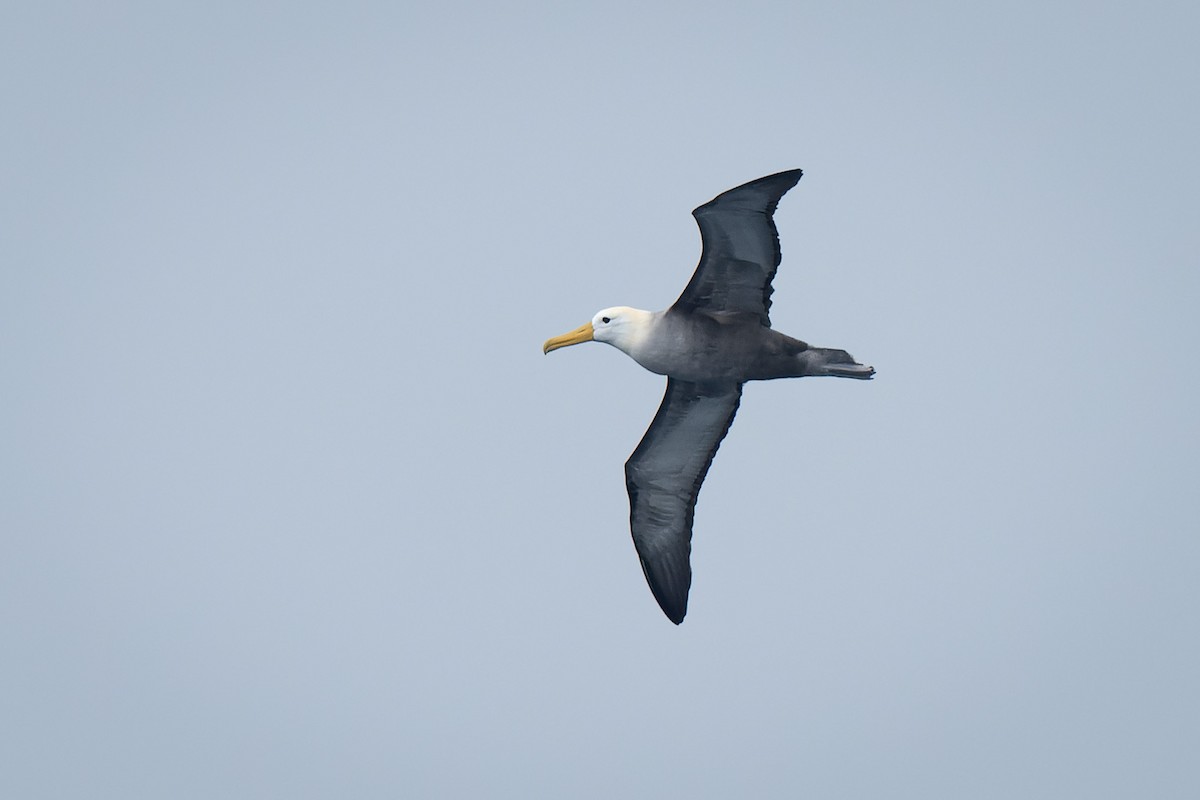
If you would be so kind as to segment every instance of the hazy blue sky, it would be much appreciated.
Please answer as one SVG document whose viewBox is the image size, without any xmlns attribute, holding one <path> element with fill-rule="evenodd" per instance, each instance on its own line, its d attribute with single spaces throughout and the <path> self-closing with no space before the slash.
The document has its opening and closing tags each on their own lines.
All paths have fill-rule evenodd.
<svg viewBox="0 0 1200 800">
<path fill-rule="evenodd" d="M 341 3 L 36 3 L 6 3 L 0 22 L 0 793 L 12 798 L 204 798 L 433 797 L 1192 798 L 1200 796 L 1200 490 L 1198 347 L 1200 343 L 1200 14 L 1194 3 Z M 541 355 L 540 344 L 612 304 L 665 308 L 683 289 L 700 253 L 691 209 L 743 181 L 797 166 L 807 173 L 777 211 L 784 256 L 772 309 L 775 328 L 818 345 L 844 348 L 879 371 L 874 383 L 811 379 L 751 385 L 699 499 L 690 616 L 680 629 L 667 622 L 645 586 L 631 542 L 622 465 L 654 414 L 664 382 L 601 344 Z"/>
</svg>

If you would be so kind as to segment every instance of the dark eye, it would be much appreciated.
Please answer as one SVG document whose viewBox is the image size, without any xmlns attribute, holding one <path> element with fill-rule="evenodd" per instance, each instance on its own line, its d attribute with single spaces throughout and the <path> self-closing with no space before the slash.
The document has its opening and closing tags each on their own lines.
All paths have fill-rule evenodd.
<svg viewBox="0 0 1200 800">
<path fill-rule="evenodd" d="M 601 319 L 602 323 L 608 324 L 611 321 L 609 317 L 602 317 Z"/>
</svg>

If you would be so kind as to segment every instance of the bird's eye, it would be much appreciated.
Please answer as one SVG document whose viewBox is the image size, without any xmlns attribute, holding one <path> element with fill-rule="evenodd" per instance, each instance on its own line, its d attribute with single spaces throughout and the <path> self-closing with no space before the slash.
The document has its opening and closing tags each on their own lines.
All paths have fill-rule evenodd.
<svg viewBox="0 0 1200 800">
<path fill-rule="evenodd" d="M 602 323 L 608 324 L 611 321 L 609 317 L 602 317 L 601 319 Z"/>
</svg>

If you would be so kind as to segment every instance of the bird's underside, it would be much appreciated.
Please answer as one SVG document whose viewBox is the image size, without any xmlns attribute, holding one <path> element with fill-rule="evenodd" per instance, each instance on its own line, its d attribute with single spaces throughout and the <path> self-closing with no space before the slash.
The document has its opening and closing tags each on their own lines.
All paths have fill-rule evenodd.
<svg viewBox="0 0 1200 800">
<path fill-rule="evenodd" d="M 811 376 L 836 375 L 846 377 L 866 377 L 871 368 L 856 363 L 851 355 L 842 350 L 815 347 L 762 325 L 758 315 L 739 313 L 682 312 L 674 308 L 652 315 L 649 325 L 654 334 L 630 348 L 629 355 L 645 368 L 665 376 L 700 384 L 714 384 Z"/>
</svg>

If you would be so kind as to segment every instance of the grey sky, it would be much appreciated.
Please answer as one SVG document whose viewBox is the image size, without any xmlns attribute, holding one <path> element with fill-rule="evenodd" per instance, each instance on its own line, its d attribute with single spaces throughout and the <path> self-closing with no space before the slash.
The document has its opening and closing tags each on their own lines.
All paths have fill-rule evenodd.
<svg viewBox="0 0 1200 800">
<path fill-rule="evenodd" d="M 35 3 L 0 11 L 0 644 L 0 796 L 25 798 L 446 797 L 1194 798 L 1200 791 L 1200 701 L 1197 377 L 1200 125 L 1198 13 L 1190 3 L 864 4 L 486 4 L 200 5 Z M 751 385 L 699 498 L 688 621 L 671 626 L 645 587 L 630 540 L 622 465 L 654 414 L 664 382 L 600 344 L 542 356 L 540 343 L 615 303 L 661 309 L 682 291 L 700 251 L 691 209 L 736 184 L 794 166 L 806 173 L 777 211 L 783 254 L 772 311 L 775 328 L 816 344 L 845 348 L 880 372 L 873 384 L 813 379 Z"/>
</svg>

